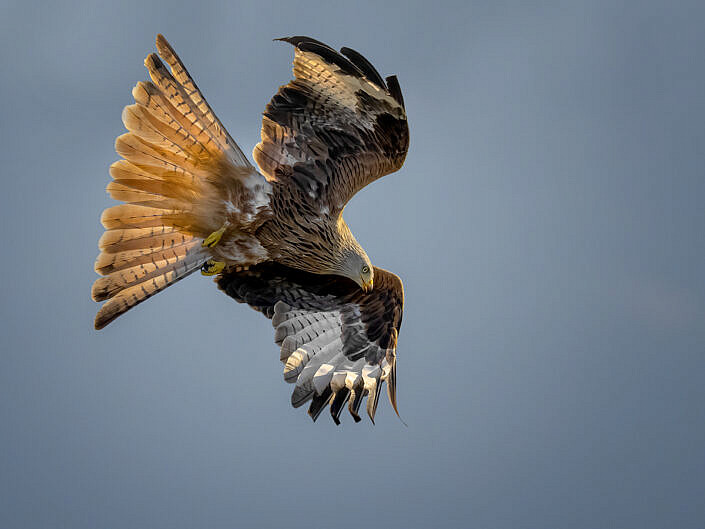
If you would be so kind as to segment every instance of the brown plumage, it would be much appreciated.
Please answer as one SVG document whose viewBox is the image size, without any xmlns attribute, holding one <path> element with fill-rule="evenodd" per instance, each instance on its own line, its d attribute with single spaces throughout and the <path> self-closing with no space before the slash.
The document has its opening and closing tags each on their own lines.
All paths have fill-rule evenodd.
<svg viewBox="0 0 705 529">
<path fill-rule="evenodd" d="M 363 396 L 368 396 L 368 412 L 373 419 L 382 380 L 388 380 L 389 395 L 396 411 L 396 345 L 403 304 L 402 282 L 395 275 L 374 267 L 341 216 L 346 202 L 365 185 L 401 167 L 408 148 L 408 130 L 403 99 L 395 76 L 383 80 L 372 64 L 356 51 L 344 47 L 340 53 L 308 36 L 281 39 L 295 46 L 294 80 L 280 88 L 264 111 L 261 141 L 252 152 L 260 172 L 252 166 L 214 113 L 177 55 L 161 34 L 156 39 L 160 57 L 152 53 L 144 60 L 152 82 L 139 82 L 132 92 L 136 103 L 125 108 L 122 119 L 129 132 L 116 139 L 116 151 L 124 158 L 111 166 L 110 196 L 125 203 L 105 210 L 101 219 L 105 229 L 95 270 L 102 275 L 93 285 L 93 299 L 106 302 L 96 316 L 95 328 L 101 328 L 132 307 L 198 269 L 221 271 L 217 283 L 226 293 L 272 317 L 288 381 L 298 384 L 291 402 L 297 407 L 312 398 L 310 413 L 314 419 L 329 404 L 336 423 L 345 403 L 355 420 Z"/>
</svg>

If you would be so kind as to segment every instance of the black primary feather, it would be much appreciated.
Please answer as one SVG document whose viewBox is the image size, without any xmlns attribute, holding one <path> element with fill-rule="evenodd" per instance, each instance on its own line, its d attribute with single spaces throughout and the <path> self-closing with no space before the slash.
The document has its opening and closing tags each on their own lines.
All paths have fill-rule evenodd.
<svg viewBox="0 0 705 529">
<path fill-rule="evenodd" d="M 356 66 L 361 70 L 368 80 L 374 83 L 384 90 L 388 89 L 382 77 L 373 65 L 362 55 L 358 52 L 350 48 L 344 47 L 339 51 L 345 56 Z"/>
<path fill-rule="evenodd" d="M 330 412 L 333 419 L 337 426 L 340 422 L 339 417 L 343 407 L 349 398 L 351 393 L 350 389 L 346 388 L 341 388 L 335 395 L 333 401 L 330 406 Z"/>
<path fill-rule="evenodd" d="M 364 397 L 364 391 L 361 387 L 360 389 L 356 390 L 353 397 L 349 400 L 349 404 L 348 408 L 351 415 L 356 423 L 362 420 L 359 414 L 359 409 L 361 405 L 362 401 Z"/>
<path fill-rule="evenodd" d="M 400 86 L 397 77 L 394 75 L 386 78 L 387 83 L 390 93 L 395 100 L 405 109 L 404 101 Z"/>
<path fill-rule="evenodd" d="M 303 36 L 291 36 L 293 37 L 288 37 L 273 39 L 276 41 L 281 41 L 289 43 L 297 47 L 302 43 L 313 43 L 330 49 L 335 52 L 331 47 L 320 41 L 311 37 Z"/>
<path fill-rule="evenodd" d="M 330 400 L 332 393 L 331 387 L 326 387 L 321 394 L 314 396 L 310 405 L 308 412 L 314 422 L 316 421 L 319 416 Z"/>
<path fill-rule="evenodd" d="M 319 44 L 319 43 L 307 41 L 300 44 L 296 47 L 302 51 L 307 51 L 312 52 L 318 55 L 329 63 L 337 65 L 343 72 L 356 77 L 362 77 L 363 73 L 351 62 L 345 57 L 328 46 Z"/>
</svg>

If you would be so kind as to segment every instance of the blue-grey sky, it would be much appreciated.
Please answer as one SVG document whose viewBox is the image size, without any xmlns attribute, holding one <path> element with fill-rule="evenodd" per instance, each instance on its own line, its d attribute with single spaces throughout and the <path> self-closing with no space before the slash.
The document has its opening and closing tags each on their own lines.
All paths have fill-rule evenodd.
<svg viewBox="0 0 705 529">
<path fill-rule="evenodd" d="M 6 238 L 0 263 L 2 347 L 0 374 L 0 526 L 4 529 L 347 527 L 428 528 L 699 528 L 705 527 L 705 171 L 705 9 L 702 2 L 348 2 L 128 1 L 97 3 L 0 1 L 2 203 L 0 217 Z M 119 115 L 137 81 L 147 79 L 142 63 L 158 31 L 167 35 L 221 119 L 248 154 L 259 138 L 260 112 L 278 86 L 290 80 L 292 48 L 270 39 L 300 33 L 363 52 L 383 74 L 398 74 L 411 126 L 411 147 L 404 169 L 359 192 L 346 211 L 346 219 L 376 265 L 395 271 L 405 280 L 407 302 L 398 353 L 399 400 L 405 428 L 384 401 L 375 426 L 345 419 L 339 428 L 325 415 L 314 425 L 304 411 L 291 409 L 269 321 L 217 291 L 208 279 L 193 275 L 98 332 L 92 329 L 97 305 L 89 299 L 102 209 L 111 204 L 104 190 L 115 137 L 124 131 Z"/>
</svg>

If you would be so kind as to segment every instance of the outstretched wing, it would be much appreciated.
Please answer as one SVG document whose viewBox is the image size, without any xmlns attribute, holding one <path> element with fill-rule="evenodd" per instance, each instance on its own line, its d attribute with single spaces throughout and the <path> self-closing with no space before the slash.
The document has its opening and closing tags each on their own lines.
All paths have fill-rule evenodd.
<svg viewBox="0 0 705 529">
<path fill-rule="evenodd" d="M 248 271 L 224 273 L 218 280 L 219 288 L 239 302 L 248 304 L 272 320 L 275 331 L 275 342 L 280 345 L 285 381 L 296 384 L 291 401 L 296 408 L 311 400 L 308 412 L 315 421 L 328 403 L 333 420 L 338 424 L 341 411 L 345 403 L 356 422 L 360 420 L 358 413 L 363 398 L 367 396 L 367 412 L 373 422 L 382 384 L 386 380 L 390 400 L 396 412 L 396 348 L 398 332 L 402 322 L 403 290 L 401 281 L 396 275 L 375 267 L 375 289 L 366 295 L 354 282 L 342 277 L 310 274 L 271 262 L 253 266 Z"/>
<path fill-rule="evenodd" d="M 265 109 L 260 142 L 254 149 L 253 155 L 262 172 L 269 180 L 297 186 L 331 213 L 339 212 L 353 195 L 367 184 L 400 168 L 407 154 L 409 135 L 402 94 L 395 76 L 387 77 L 386 83 L 377 71 L 362 55 L 348 48 L 342 48 L 340 53 L 320 42 L 307 37 L 282 38 L 296 47 L 293 70 L 295 79 L 279 90 Z"/>
</svg>

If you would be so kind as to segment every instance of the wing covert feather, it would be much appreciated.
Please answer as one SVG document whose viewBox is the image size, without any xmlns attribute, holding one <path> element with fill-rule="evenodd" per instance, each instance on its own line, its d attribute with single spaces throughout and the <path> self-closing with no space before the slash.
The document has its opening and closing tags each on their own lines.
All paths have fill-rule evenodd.
<svg viewBox="0 0 705 529">
<path fill-rule="evenodd" d="M 319 41 L 305 37 L 281 39 L 296 46 L 293 71 L 296 78 L 277 92 L 265 109 L 260 143 L 254 148 L 253 156 L 263 174 L 271 181 L 298 186 L 309 196 L 332 213 L 339 212 L 356 192 L 373 181 L 400 168 L 408 152 L 409 135 L 405 109 L 396 77 L 389 77 L 386 84 L 371 63 L 356 51 L 346 48 L 339 53 Z"/>
</svg>

